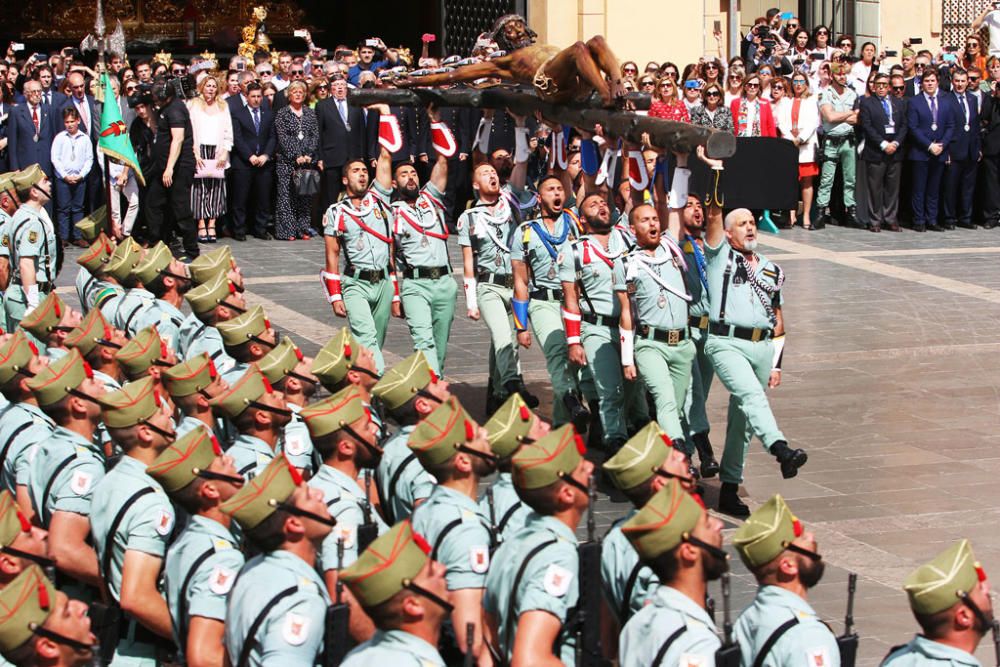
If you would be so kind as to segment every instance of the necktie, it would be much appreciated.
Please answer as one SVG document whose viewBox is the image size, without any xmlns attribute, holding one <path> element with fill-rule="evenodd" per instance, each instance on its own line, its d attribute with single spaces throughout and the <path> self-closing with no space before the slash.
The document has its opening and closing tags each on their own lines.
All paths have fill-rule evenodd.
<svg viewBox="0 0 1000 667">
<path fill-rule="evenodd" d="M 338 100 L 337 104 L 344 124 L 349 130 L 350 128 L 346 107 L 346 103 L 342 100 Z"/>
<path fill-rule="evenodd" d="M 89 134 L 89 130 L 90 120 L 86 100 L 80 101 L 78 99 L 76 103 L 80 114 L 82 126 L 85 134 Z"/>
<path fill-rule="evenodd" d="M 935 126 L 937 122 L 937 111 L 936 96 L 932 96 L 930 99 L 930 105 L 932 117 L 932 121 Z"/>
<path fill-rule="evenodd" d="M 260 129 L 260 125 L 259 108 L 253 108 L 253 119 L 255 128 L 255 132 L 259 135 Z"/>
<path fill-rule="evenodd" d="M 889 102 L 888 97 L 883 97 L 881 100 L 883 108 L 887 118 L 888 125 L 894 125 L 891 107 Z"/>
<path fill-rule="evenodd" d="M 958 97 L 964 116 L 966 129 L 969 124 L 969 112 L 968 108 L 964 94 L 958 95 Z"/>
<path fill-rule="evenodd" d="M 44 96 L 44 100 L 46 104 L 51 105 L 51 93 L 49 92 L 45 92 Z"/>
<path fill-rule="evenodd" d="M 35 135 L 38 136 L 40 129 L 40 125 L 38 111 L 38 106 L 33 106 L 32 109 L 32 118 L 35 130 Z"/>
</svg>

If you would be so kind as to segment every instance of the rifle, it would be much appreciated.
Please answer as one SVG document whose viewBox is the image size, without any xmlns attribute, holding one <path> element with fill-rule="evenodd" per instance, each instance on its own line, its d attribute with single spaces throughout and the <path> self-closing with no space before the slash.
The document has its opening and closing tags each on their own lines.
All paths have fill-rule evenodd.
<svg viewBox="0 0 1000 667">
<path fill-rule="evenodd" d="M 476 658 L 474 654 L 475 624 L 469 621 L 466 625 L 466 645 L 463 663 L 463 667 L 474 667 L 476 663 Z"/>
<path fill-rule="evenodd" d="M 848 590 L 847 609 L 845 617 L 845 626 L 844 633 L 836 639 L 839 649 L 842 667 L 854 667 L 858 648 L 859 638 L 856 632 L 853 632 L 853 610 L 857 579 L 857 573 L 850 573 L 848 581 Z"/>
<path fill-rule="evenodd" d="M 364 552 L 371 543 L 378 535 L 378 527 L 372 519 L 372 510 L 370 498 L 371 482 L 371 471 L 367 468 L 364 472 L 365 488 L 365 500 L 362 508 L 364 521 L 357 529 L 357 534 L 358 554 Z"/>
<path fill-rule="evenodd" d="M 327 610 L 325 619 L 323 667 L 338 667 L 342 662 L 347 652 L 349 645 L 349 627 L 350 611 L 348 606 L 343 600 L 343 585 L 339 575 L 343 568 L 343 539 L 339 539 L 337 545 L 338 567 L 338 578 L 335 588 L 335 601 Z"/>
<path fill-rule="evenodd" d="M 723 618 L 724 640 L 722 645 L 717 651 L 715 657 L 715 663 L 717 667 L 740 667 L 741 661 L 740 648 L 733 638 L 733 625 L 731 619 L 731 594 L 730 573 L 722 574 L 721 583 L 723 602 Z"/>
<path fill-rule="evenodd" d="M 601 618 L 601 588 L 598 584 L 601 580 L 601 559 L 602 545 L 595 537 L 594 506 L 597 500 L 596 477 L 591 475 L 588 485 L 589 501 L 587 515 L 587 541 L 578 546 L 579 571 L 579 596 L 577 607 L 576 639 L 577 663 L 580 667 L 600 667 L 607 664 L 602 655 L 600 622 Z"/>
<path fill-rule="evenodd" d="M 1000 667 L 1000 620 L 994 619 L 991 626 L 993 643 L 994 642 L 995 656 L 997 667 Z"/>
</svg>

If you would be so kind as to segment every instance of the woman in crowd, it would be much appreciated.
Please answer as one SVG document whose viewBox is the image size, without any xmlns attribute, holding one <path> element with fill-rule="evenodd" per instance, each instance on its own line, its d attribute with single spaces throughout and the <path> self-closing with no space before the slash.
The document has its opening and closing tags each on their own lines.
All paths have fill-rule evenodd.
<svg viewBox="0 0 1000 667">
<path fill-rule="evenodd" d="M 730 68 L 726 81 L 724 104 L 729 108 L 733 101 L 741 98 L 742 94 L 742 88 L 745 76 L 741 70 L 734 70 Z"/>
<path fill-rule="evenodd" d="M 812 52 L 823 54 L 823 60 L 830 60 L 835 49 L 829 44 L 830 38 L 830 29 L 823 25 L 819 25 L 814 28 L 812 36 Z M 822 61 L 816 60 L 817 63 Z"/>
<path fill-rule="evenodd" d="M 239 77 L 239 71 L 235 70 L 229 70 L 226 77 L 226 88 L 225 95 L 221 97 L 227 98 L 237 96 L 240 94 Z"/>
<path fill-rule="evenodd" d="M 720 59 L 716 58 L 709 58 L 701 66 L 700 78 L 707 85 L 721 82 L 722 78 L 722 67 Z"/>
<path fill-rule="evenodd" d="M 262 84 L 262 94 L 263 96 L 273 108 L 274 102 L 275 97 L 278 91 L 276 85 L 270 82 Z"/>
<path fill-rule="evenodd" d="M 653 74 L 644 74 L 639 80 L 638 91 L 652 95 L 655 91 L 656 85 L 656 76 Z"/>
<path fill-rule="evenodd" d="M 771 101 L 771 88 L 772 82 L 775 78 L 775 70 L 773 66 L 768 64 L 763 64 L 757 69 L 756 74 L 760 80 L 760 86 L 759 97 L 764 100 Z"/>
<path fill-rule="evenodd" d="M 811 46 L 811 39 L 808 31 L 802 28 L 798 28 L 793 34 L 788 56 L 797 69 L 803 67 L 807 69 L 810 65 L 812 49 Z"/>
<path fill-rule="evenodd" d="M 328 97 L 330 88 L 329 83 L 325 77 L 318 76 L 313 79 L 309 86 L 308 104 L 309 108 L 315 109 L 316 104 L 320 101 Z"/>
<path fill-rule="evenodd" d="M 693 110 L 701 105 L 701 90 L 704 84 L 698 79 L 693 77 L 685 79 L 683 93 L 683 102 L 690 116 Z"/>
<path fill-rule="evenodd" d="M 734 120 L 736 137 L 777 137 L 776 127 L 771 107 L 768 101 L 759 98 L 760 86 L 760 78 L 755 74 L 751 74 L 743 84 L 742 96 L 731 103 L 730 110 Z"/>
<path fill-rule="evenodd" d="M 649 116 L 675 121 L 690 122 L 690 117 L 687 108 L 678 96 L 677 84 L 674 78 L 667 76 L 663 76 L 658 80 L 649 111 Z"/>
<path fill-rule="evenodd" d="M 980 35 L 974 33 L 965 38 L 965 46 L 961 53 L 960 63 L 964 69 L 977 68 L 986 72 L 986 56 L 987 50 L 984 41 Z"/>
<path fill-rule="evenodd" d="M 863 95 L 865 90 L 869 85 L 869 80 L 873 72 L 878 73 L 878 64 L 876 58 L 876 48 L 874 43 L 870 42 L 865 42 L 861 48 L 861 59 L 852 65 L 851 71 L 849 75 L 849 80 L 850 84 L 859 95 Z"/>
<path fill-rule="evenodd" d="M 203 78 L 198 86 L 199 95 L 188 102 L 193 135 L 193 143 L 197 168 L 191 195 L 192 216 L 198 221 L 198 238 L 200 242 L 216 243 L 216 219 L 226 211 L 226 190 L 225 171 L 229 165 L 229 157 L 233 144 L 233 126 L 228 106 L 220 96 L 219 82 L 216 77 L 209 75 Z"/>
<path fill-rule="evenodd" d="M 635 79 L 638 74 L 638 65 L 633 61 L 625 61 L 621 66 L 621 71 L 622 77 L 626 78 Z"/>
<path fill-rule="evenodd" d="M 791 96 L 778 112 L 777 121 L 782 136 L 793 142 L 798 148 L 798 171 L 801 199 L 803 206 L 803 227 L 808 230 L 812 229 L 810 213 L 814 194 L 814 179 L 820 173 L 816 157 L 820 117 L 817 104 L 811 94 L 807 76 L 801 72 L 795 72 L 791 79 Z M 797 221 L 797 212 L 793 209 L 790 213 L 789 225 L 794 226 Z"/>
<path fill-rule="evenodd" d="M 691 111 L 691 123 L 698 125 L 713 128 L 721 131 L 730 132 L 734 131 L 732 116 L 728 107 L 723 104 L 724 94 L 721 86 L 717 83 L 706 84 L 702 92 L 703 103 Z"/>
<path fill-rule="evenodd" d="M 134 107 L 137 116 L 132 122 L 129 129 L 129 137 L 137 157 L 138 163 L 145 177 L 146 185 L 139 188 L 139 211 L 141 216 L 145 208 L 144 203 L 150 177 L 155 174 L 155 160 L 153 156 L 153 149 L 158 117 L 155 105 L 138 102 Z M 127 230 L 123 226 L 121 230 L 122 236 L 129 235 L 134 228 Z M 131 82 L 127 85 L 138 85 Z"/>
<path fill-rule="evenodd" d="M 772 108 L 772 112 L 777 122 L 783 109 L 790 105 L 791 86 L 789 78 L 779 76 L 772 81 L 771 86 L 771 96 L 770 101 Z"/>
<path fill-rule="evenodd" d="M 835 50 L 840 52 L 838 53 L 834 53 L 832 59 L 835 60 L 842 60 L 850 58 L 854 56 L 854 41 L 852 37 L 848 35 L 840 35 L 835 42 L 836 48 Z"/>
<path fill-rule="evenodd" d="M 275 128 L 277 140 L 276 162 L 277 196 L 275 224 L 277 239 L 282 240 L 308 239 L 317 234 L 310 226 L 310 213 L 313 195 L 299 196 L 293 176 L 296 169 L 309 169 L 315 160 L 318 143 L 318 127 L 316 113 L 306 105 L 307 85 L 301 81 L 293 81 L 286 89 L 288 104 L 277 112 L 275 119 Z"/>
<path fill-rule="evenodd" d="M 660 78 L 667 77 L 672 78 L 676 83 L 679 78 L 679 69 L 676 64 L 668 61 L 662 64 L 660 68 Z"/>
<path fill-rule="evenodd" d="M 728 61 L 727 73 L 731 74 L 735 72 L 745 75 L 746 71 L 746 65 L 744 59 L 739 56 L 735 56 Z"/>
</svg>

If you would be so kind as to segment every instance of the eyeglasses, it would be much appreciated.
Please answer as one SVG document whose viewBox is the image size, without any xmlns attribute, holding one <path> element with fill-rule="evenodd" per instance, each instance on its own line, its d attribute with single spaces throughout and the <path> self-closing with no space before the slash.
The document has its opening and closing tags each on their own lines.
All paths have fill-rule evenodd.
<svg viewBox="0 0 1000 667">
<path fill-rule="evenodd" d="M 794 85 L 792 86 L 798 85 L 805 86 L 807 82 L 804 80 L 793 80 L 792 84 Z"/>
<path fill-rule="evenodd" d="M 980 45 L 976 42 L 970 42 L 966 44 L 966 48 L 978 48 L 979 46 Z"/>
<path fill-rule="evenodd" d="M 771 90 L 773 91 L 771 92 L 778 91 L 784 91 L 784 87 L 782 86 L 772 86 Z"/>
<path fill-rule="evenodd" d="M 706 63 L 705 65 L 705 69 L 717 69 L 720 67 L 715 63 Z"/>
<path fill-rule="evenodd" d="M 659 87 L 662 89 L 670 89 L 674 88 L 674 84 L 667 82 L 663 83 L 661 83 Z"/>
<path fill-rule="evenodd" d="M 928 66 L 927 65 L 923 63 L 918 62 L 914 64 L 915 69 L 923 69 Z"/>
<path fill-rule="evenodd" d="M 719 92 L 718 91 L 712 90 L 713 91 L 709 91 L 705 92 L 705 96 L 708 97 L 719 97 L 721 96 Z"/>
<path fill-rule="evenodd" d="M 172 72 L 172 74 L 176 75 L 180 75 L 184 74 L 184 70 L 182 69 L 173 69 Z"/>
<path fill-rule="evenodd" d="M 980 80 L 980 78 L 978 77 L 969 77 L 969 82 L 972 83 L 978 83 Z"/>
<path fill-rule="evenodd" d="M 274 71 L 270 70 L 261 70 L 257 73 L 261 76 L 268 75 L 272 75 Z"/>
<path fill-rule="evenodd" d="M 327 84 L 319 84 L 321 85 L 317 86 L 317 90 L 327 90 L 329 89 L 329 85 Z"/>
<path fill-rule="evenodd" d="M 741 81 L 742 79 L 738 76 L 731 76 L 727 79 L 730 81 Z"/>
<path fill-rule="evenodd" d="M 829 32 L 825 30 L 819 30 L 821 31 L 817 31 L 816 35 L 819 36 L 828 36 L 829 34 Z"/>
<path fill-rule="evenodd" d="M 799 26 L 799 24 L 795 23 L 790 23 L 786 25 L 788 25 L 788 28 L 793 29 L 797 29 Z"/>
<path fill-rule="evenodd" d="M 655 85 L 655 82 L 653 81 L 642 81 L 641 84 L 643 86 L 651 86 Z"/>
<path fill-rule="evenodd" d="M 905 90 L 905 85 L 903 86 L 892 86 L 892 90 L 898 92 L 904 92 Z"/>
<path fill-rule="evenodd" d="M 744 84 L 744 87 L 749 89 L 752 88 L 759 88 L 759 84 L 757 83 L 748 83 Z"/>
<path fill-rule="evenodd" d="M 133 91 L 137 90 L 137 86 L 126 86 L 125 90 L 126 90 L 127 93 L 135 92 Z"/>
<path fill-rule="evenodd" d="M 623 71 L 628 72 L 637 73 L 637 68 L 629 67 L 627 67 L 623 69 L 625 70 Z"/>
<path fill-rule="evenodd" d="M 304 75 L 304 70 L 300 69 L 296 69 L 298 70 L 291 70 L 290 74 L 294 76 L 295 75 Z"/>
</svg>

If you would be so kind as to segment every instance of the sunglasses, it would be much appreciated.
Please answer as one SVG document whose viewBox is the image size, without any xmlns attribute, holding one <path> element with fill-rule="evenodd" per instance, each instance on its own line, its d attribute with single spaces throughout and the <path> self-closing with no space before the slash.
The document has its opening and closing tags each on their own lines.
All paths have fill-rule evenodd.
<svg viewBox="0 0 1000 667">
<path fill-rule="evenodd" d="M 788 28 L 793 29 L 797 29 L 799 26 L 799 24 L 795 23 L 789 23 L 788 26 Z"/>
<path fill-rule="evenodd" d="M 818 36 L 828 36 L 829 34 L 829 32 L 822 30 L 823 31 L 819 31 L 815 34 Z"/>
<path fill-rule="evenodd" d="M 270 70 L 262 70 L 257 73 L 261 76 L 268 75 L 272 75 L 274 71 Z"/>
<path fill-rule="evenodd" d="M 134 92 L 136 89 L 137 91 L 137 86 L 127 86 L 125 89 L 127 93 Z"/>
<path fill-rule="evenodd" d="M 976 42 L 971 42 L 966 44 L 966 48 L 978 48 L 979 46 L 980 45 Z"/>
<path fill-rule="evenodd" d="M 675 86 L 671 83 L 663 83 L 658 86 L 662 89 L 671 89 Z"/>
<path fill-rule="evenodd" d="M 174 69 L 173 71 L 172 69 L 172 74 L 177 75 L 181 75 L 185 72 L 184 71 L 183 69 Z"/>
<path fill-rule="evenodd" d="M 718 69 L 719 67 L 717 64 L 713 63 L 706 63 L 705 68 L 708 69 Z"/>
<path fill-rule="evenodd" d="M 783 91 L 785 90 L 783 86 L 772 86 L 772 91 Z"/>
<path fill-rule="evenodd" d="M 794 85 L 800 85 L 804 86 L 807 82 L 804 80 L 794 80 L 792 83 L 794 87 Z"/>
<path fill-rule="evenodd" d="M 304 70 L 298 69 L 300 70 L 291 70 L 290 74 L 293 75 L 304 75 Z"/>
<path fill-rule="evenodd" d="M 892 90 L 895 91 L 900 92 L 904 92 L 905 90 L 905 86 L 892 86 Z"/>
<path fill-rule="evenodd" d="M 707 91 L 705 94 L 706 97 L 720 97 L 720 93 L 719 92 L 712 90 L 714 91 Z"/>
<path fill-rule="evenodd" d="M 623 70 L 627 72 L 632 72 L 634 73 L 638 71 L 637 68 L 629 67 L 623 68 L 625 69 Z"/>
<path fill-rule="evenodd" d="M 743 86 L 746 88 L 759 88 L 759 84 L 757 83 L 748 83 Z"/>
<path fill-rule="evenodd" d="M 650 86 L 655 85 L 655 82 L 653 81 L 642 81 L 641 84 L 643 86 Z"/>
<path fill-rule="evenodd" d="M 321 85 L 317 86 L 317 90 L 325 90 L 329 89 L 329 85 L 327 84 L 319 84 Z"/>
</svg>

